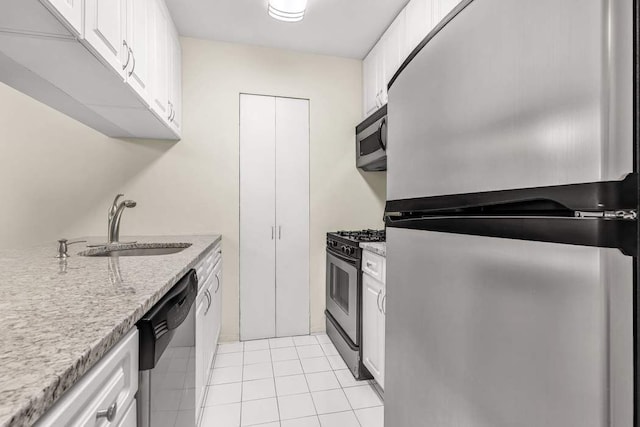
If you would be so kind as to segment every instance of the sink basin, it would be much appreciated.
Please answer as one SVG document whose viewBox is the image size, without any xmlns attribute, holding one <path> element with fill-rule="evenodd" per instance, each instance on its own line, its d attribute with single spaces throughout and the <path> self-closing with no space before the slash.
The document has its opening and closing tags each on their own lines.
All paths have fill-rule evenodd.
<svg viewBox="0 0 640 427">
<path fill-rule="evenodd" d="M 191 243 L 135 243 L 133 244 L 128 244 L 104 246 L 80 252 L 78 255 L 90 257 L 109 257 L 132 256 L 151 256 L 166 255 L 178 253 L 191 246 Z"/>
</svg>

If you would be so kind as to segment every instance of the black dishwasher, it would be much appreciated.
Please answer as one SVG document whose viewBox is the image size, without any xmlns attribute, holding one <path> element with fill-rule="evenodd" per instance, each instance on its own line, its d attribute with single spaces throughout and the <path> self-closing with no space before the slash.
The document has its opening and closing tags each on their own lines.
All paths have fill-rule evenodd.
<svg viewBox="0 0 640 427">
<path fill-rule="evenodd" d="M 140 342 L 139 359 L 138 427 L 172 426 L 195 427 L 196 423 L 195 394 L 195 301 L 198 288 L 198 280 L 195 270 L 190 270 L 137 324 Z"/>
</svg>

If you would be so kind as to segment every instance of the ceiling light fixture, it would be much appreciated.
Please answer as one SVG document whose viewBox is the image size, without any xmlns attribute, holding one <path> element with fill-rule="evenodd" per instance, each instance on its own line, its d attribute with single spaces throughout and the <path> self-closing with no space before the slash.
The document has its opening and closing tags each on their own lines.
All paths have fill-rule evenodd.
<svg viewBox="0 0 640 427">
<path fill-rule="evenodd" d="M 300 22 L 304 17 L 307 1 L 308 0 L 269 0 L 268 14 L 275 19 L 287 22 Z"/>
</svg>

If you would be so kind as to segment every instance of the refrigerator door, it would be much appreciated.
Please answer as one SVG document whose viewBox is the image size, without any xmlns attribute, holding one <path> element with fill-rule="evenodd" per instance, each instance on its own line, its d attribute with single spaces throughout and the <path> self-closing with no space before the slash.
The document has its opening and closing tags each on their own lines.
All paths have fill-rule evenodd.
<svg viewBox="0 0 640 427">
<path fill-rule="evenodd" d="M 388 113 L 388 200 L 603 181 L 619 180 L 632 171 L 633 79 L 632 0 L 483 0 L 471 2 L 427 42 L 396 78 L 389 90 Z"/>
<path fill-rule="evenodd" d="M 434 426 L 443 427 L 582 426 L 631 426 L 633 421 L 632 259 L 617 250 L 549 243 L 392 228 L 387 230 L 387 280 L 385 425 L 396 427 Z"/>
</svg>

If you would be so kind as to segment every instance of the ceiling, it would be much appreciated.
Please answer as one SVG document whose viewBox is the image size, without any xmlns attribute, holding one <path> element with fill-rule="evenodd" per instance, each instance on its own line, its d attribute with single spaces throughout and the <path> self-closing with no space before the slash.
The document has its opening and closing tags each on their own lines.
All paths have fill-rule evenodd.
<svg viewBox="0 0 640 427">
<path fill-rule="evenodd" d="M 265 46 L 298 51 L 362 59 L 409 0 L 309 0 L 304 20 L 297 23 L 288 23 L 277 21 L 267 15 L 268 0 L 166 0 L 168 7 L 181 35 L 191 37 Z"/>
</svg>

